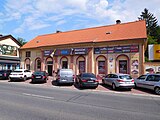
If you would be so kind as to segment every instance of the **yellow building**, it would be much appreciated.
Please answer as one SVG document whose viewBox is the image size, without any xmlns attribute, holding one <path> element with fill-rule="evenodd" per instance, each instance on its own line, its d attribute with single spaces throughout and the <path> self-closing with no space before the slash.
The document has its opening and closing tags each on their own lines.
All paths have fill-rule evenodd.
<svg viewBox="0 0 160 120">
<path fill-rule="evenodd" d="M 118 23 L 113 25 L 96 27 L 92 28 L 83 29 L 64 32 L 60 32 L 60 31 L 56 33 L 37 36 L 37 37 L 30 41 L 21 48 L 21 67 L 30 69 L 34 71 L 39 70 L 43 70 L 47 71 L 50 75 L 59 68 L 72 68 L 76 75 L 82 72 L 91 72 L 97 75 L 102 75 L 110 73 L 127 73 L 133 76 L 137 76 L 143 73 L 144 53 L 147 40 L 146 29 L 145 21 L 134 21 L 136 22 L 122 23 Z"/>
</svg>

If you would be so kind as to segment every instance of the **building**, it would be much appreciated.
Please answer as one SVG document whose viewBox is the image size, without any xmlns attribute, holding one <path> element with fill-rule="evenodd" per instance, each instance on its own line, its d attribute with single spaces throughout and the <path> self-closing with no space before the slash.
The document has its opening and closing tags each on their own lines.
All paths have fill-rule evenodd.
<svg viewBox="0 0 160 120">
<path fill-rule="evenodd" d="M 144 53 L 146 45 L 147 39 L 146 30 L 146 26 L 145 21 L 138 21 L 126 23 L 120 23 L 119 20 L 116 24 L 107 26 L 103 26 L 97 27 L 71 31 L 63 32 L 60 31 L 56 33 L 37 36 L 37 37 L 30 41 L 21 48 L 21 52 L 22 58 L 21 63 L 22 67 L 30 69 L 34 71 L 39 70 L 46 70 L 50 75 L 59 68 L 70 68 L 74 70 L 75 74 L 78 74 L 82 72 L 91 72 L 97 75 L 102 75 L 110 73 L 127 73 L 133 76 L 137 76 L 143 73 Z"/>
<path fill-rule="evenodd" d="M 19 50 L 22 45 L 11 35 L 8 35 L 4 36 L 0 35 L 0 70 L 7 69 L 15 69 L 20 67 L 20 63 Z"/>
</svg>

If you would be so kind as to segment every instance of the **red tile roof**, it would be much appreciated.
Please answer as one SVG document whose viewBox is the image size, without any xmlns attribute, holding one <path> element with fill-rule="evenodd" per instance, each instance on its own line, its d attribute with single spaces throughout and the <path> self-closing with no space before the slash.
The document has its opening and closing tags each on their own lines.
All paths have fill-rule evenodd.
<svg viewBox="0 0 160 120">
<path fill-rule="evenodd" d="M 130 39 L 134 39 L 147 38 L 146 31 L 146 26 L 145 21 L 137 21 L 135 22 L 131 22 L 127 23 L 117 24 L 107 26 L 103 26 L 91 28 L 70 31 L 57 33 L 42 35 L 38 36 L 24 45 L 21 49 L 32 48 L 47 46 L 61 45 L 78 43 L 93 42 L 97 42 L 112 41 L 125 40 Z"/>
</svg>

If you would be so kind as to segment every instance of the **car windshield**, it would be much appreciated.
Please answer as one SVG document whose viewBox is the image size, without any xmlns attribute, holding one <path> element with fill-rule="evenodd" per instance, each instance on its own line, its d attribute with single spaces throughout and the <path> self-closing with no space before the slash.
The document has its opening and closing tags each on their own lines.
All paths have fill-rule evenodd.
<svg viewBox="0 0 160 120">
<path fill-rule="evenodd" d="M 122 79 L 132 79 L 132 77 L 128 75 L 120 75 L 119 78 Z"/>
<path fill-rule="evenodd" d="M 35 72 L 32 74 L 37 75 L 44 75 L 46 73 L 44 72 Z"/>
<path fill-rule="evenodd" d="M 89 73 L 86 73 L 82 74 L 82 77 L 86 77 L 95 78 L 97 77 L 93 74 Z"/>
</svg>

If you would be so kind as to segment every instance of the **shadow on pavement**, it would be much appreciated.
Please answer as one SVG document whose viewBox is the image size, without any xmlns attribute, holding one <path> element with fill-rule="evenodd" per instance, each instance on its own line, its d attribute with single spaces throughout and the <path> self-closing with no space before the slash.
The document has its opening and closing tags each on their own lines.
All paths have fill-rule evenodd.
<svg viewBox="0 0 160 120">
<path fill-rule="evenodd" d="M 134 88 L 134 90 L 138 90 L 146 93 L 155 95 L 154 91 L 148 89 L 142 88 L 136 88 L 138 87 Z"/>
<path fill-rule="evenodd" d="M 72 86 L 72 84 L 66 83 L 61 84 L 57 84 L 57 81 L 55 80 L 53 80 L 52 83 L 53 86 Z"/>
<path fill-rule="evenodd" d="M 118 88 L 115 90 L 113 90 L 111 86 L 107 85 L 101 83 L 100 85 L 105 88 L 109 90 L 114 91 L 126 92 L 131 91 L 130 89 L 122 88 Z"/>
</svg>

